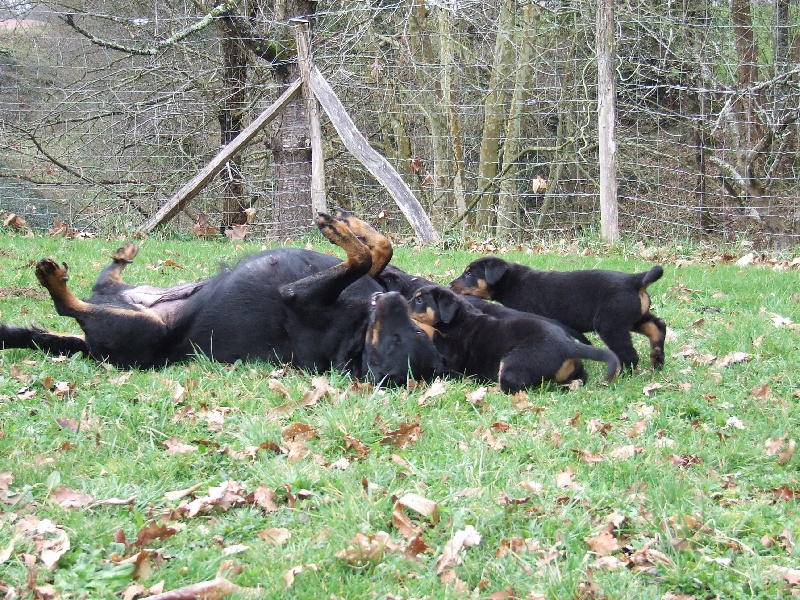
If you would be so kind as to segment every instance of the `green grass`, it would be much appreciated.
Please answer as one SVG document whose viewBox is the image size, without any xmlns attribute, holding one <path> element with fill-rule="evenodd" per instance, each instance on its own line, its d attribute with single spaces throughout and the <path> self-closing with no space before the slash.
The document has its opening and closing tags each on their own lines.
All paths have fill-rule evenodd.
<svg viewBox="0 0 800 600">
<path fill-rule="evenodd" d="M 467 399 L 483 382 L 446 380 L 443 392 L 419 404 L 426 389 L 373 390 L 334 372 L 324 374 L 334 393 L 277 418 L 267 412 L 288 402 L 277 381 L 296 402 L 312 387 L 312 375 L 270 364 L 219 365 L 204 360 L 151 371 L 121 371 L 75 356 L 63 360 L 20 349 L 0 352 L 0 499 L 0 575 L 0 589 L 32 598 L 35 586 L 52 585 L 65 597 L 112 598 L 134 583 L 171 589 L 213 579 L 219 572 L 240 587 L 258 589 L 257 598 L 462 598 L 464 588 L 483 598 L 506 589 L 519 598 L 661 598 L 668 593 L 707 598 L 774 598 L 795 591 L 776 569 L 800 567 L 795 541 L 800 532 L 796 499 L 800 456 L 768 454 L 764 443 L 786 436 L 783 449 L 798 436 L 800 329 L 774 325 L 773 314 L 800 323 L 798 272 L 717 260 L 720 253 L 700 248 L 643 249 L 625 246 L 610 251 L 595 242 L 533 252 L 513 251 L 503 256 L 541 268 L 607 268 L 638 272 L 660 261 L 666 275 L 650 288 L 655 312 L 669 323 L 666 364 L 661 372 L 645 369 L 606 385 L 600 364 L 589 364 L 590 382 L 576 391 L 547 387 L 513 398 L 491 388 L 478 404 Z M 77 332 L 75 322 L 59 317 L 33 277 L 32 261 L 49 254 L 70 264 L 72 290 L 85 297 L 108 256 L 123 240 L 30 238 L 0 233 L 0 321 Z M 165 286 L 214 274 L 218 264 L 260 249 L 260 244 L 149 238 L 126 273 L 127 280 Z M 402 268 L 447 282 L 481 253 L 466 250 L 398 247 L 393 261 Z M 383 531 L 400 547 L 372 560 L 350 562 L 337 557 L 358 533 L 370 536 Z M 456 583 L 444 583 L 435 570 L 449 540 L 470 525 L 482 536 L 479 544 L 463 550 L 453 568 Z M 408 543 L 392 520 L 394 510 L 404 511 L 421 533 L 420 555 L 416 561 L 402 554 Z M 436 517 L 421 515 L 396 503 L 410 492 L 437 503 Z M 59 536 L 70 544 L 51 571 L 43 565 L 43 546 Z M 59 504 L 61 487 L 86 493 L 94 502 L 74 509 Z M 51 520 L 56 533 L 17 534 L 24 520 Z M 241 486 L 241 494 L 215 504 L 206 497 L 228 481 Z M 297 422 L 314 428 L 312 437 L 293 446 L 284 429 Z M 275 494 L 275 507 L 263 508 L 244 498 L 261 486 Z M 391 432 L 419 420 L 419 431 L 401 446 L 389 441 Z M 172 528 L 171 537 L 148 537 L 137 547 L 137 536 L 152 522 Z M 268 544 L 258 534 L 272 528 L 286 528 L 291 535 L 284 544 Z M 143 549 L 150 552 L 140 573 L 119 562 Z M 195 450 L 173 455 L 163 443 L 173 437 Z M 591 546 L 606 529 L 616 544 L 594 553 Z M 168 500 L 164 493 L 200 485 L 184 499 Z M 734 352 L 748 353 L 747 360 L 724 366 L 721 359 Z M 299 565 L 303 567 L 289 588 L 283 576 Z M 646 339 L 637 336 L 637 349 L 647 357 Z M 320 238 L 310 240 L 324 252 L 332 248 Z M 57 381 L 73 387 L 68 394 L 57 393 Z M 603 460 L 586 463 L 584 450 Z M 115 498 L 126 504 L 97 504 Z"/>
</svg>

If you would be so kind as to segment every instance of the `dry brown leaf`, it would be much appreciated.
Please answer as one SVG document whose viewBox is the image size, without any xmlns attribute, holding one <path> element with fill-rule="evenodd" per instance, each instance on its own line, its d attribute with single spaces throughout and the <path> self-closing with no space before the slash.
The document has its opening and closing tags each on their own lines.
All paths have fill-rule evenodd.
<svg viewBox="0 0 800 600">
<path fill-rule="evenodd" d="M 579 455 L 581 461 L 586 463 L 593 464 L 605 461 L 603 457 L 592 452 L 587 450 L 577 449 L 572 449 L 573 452 Z"/>
<path fill-rule="evenodd" d="M 465 392 L 466 400 L 472 404 L 481 405 L 484 399 L 488 392 L 488 388 L 484 386 L 479 388 L 472 392 Z"/>
<path fill-rule="evenodd" d="M 269 545 L 283 545 L 290 539 L 291 535 L 290 531 L 285 528 L 269 528 L 258 532 L 255 534 Z"/>
<path fill-rule="evenodd" d="M 50 492 L 50 497 L 63 508 L 82 508 L 87 506 L 92 503 L 93 499 L 86 493 L 78 490 L 71 489 L 62 485 Z"/>
<path fill-rule="evenodd" d="M 275 492 L 263 484 L 261 484 L 252 492 L 247 495 L 245 499 L 248 504 L 252 504 L 261 508 L 266 512 L 273 512 L 278 510 Z"/>
<path fill-rule="evenodd" d="M 647 420 L 642 418 L 636 421 L 633 426 L 626 434 L 627 437 L 632 439 L 636 437 L 646 431 L 647 425 Z"/>
<path fill-rule="evenodd" d="M 283 578 L 288 588 L 292 586 L 297 575 L 299 575 L 303 570 L 307 569 L 315 571 L 318 571 L 318 567 L 314 564 L 307 564 L 305 565 L 298 565 L 292 568 L 285 574 Z"/>
<path fill-rule="evenodd" d="M 434 397 L 438 396 L 442 394 L 446 391 L 446 387 L 444 382 L 440 379 L 436 379 L 427 389 L 418 400 L 418 405 L 422 405 L 430 399 Z"/>
<path fill-rule="evenodd" d="M 472 525 L 467 525 L 465 529 L 457 531 L 451 539 L 446 543 L 442 553 L 436 561 L 436 573 L 439 574 L 461 563 L 461 559 L 459 555 L 461 550 L 480 544 L 482 537 Z"/>
<path fill-rule="evenodd" d="M 610 451 L 607 455 L 611 458 L 619 460 L 625 460 L 630 458 L 637 454 L 643 452 L 644 447 L 630 444 L 618 447 Z"/>
<path fill-rule="evenodd" d="M 591 551 L 601 556 L 605 556 L 617 551 L 620 549 L 620 545 L 617 539 L 612 534 L 605 530 L 602 530 L 597 536 L 584 538 L 585 543 L 588 545 Z"/>
<path fill-rule="evenodd" d="M 295 422 L 284 427 L 281 431 L 281 435 L 283 439 L 292 442 L 302 442 L 307 441 L 316 437 L 316 430 L 313 426 L 299 422 Z"/>
<path fill-rule="evenodd" d="M 428 518 L 433 522 L 438 522 L 438 504 L 424 497 L 414 493 L 408 493 L 397 500 L 396 504 L 406 508 Z"/>
<path fill-rule="evenodd" d="M 731 365 L 743 362 L 750 360 L 751 355 L 745 352 L 734 352 L 728 354 L 719 361 L 718 364 L 721 367 L 727 367 Z"/>
<path fill-rule="evenodd" d="M 559 488 L 563 488 L 572 487 L 575 485 L 574 472 L 569 466 L 566 470 L 561 472 L 556 475 L 556 486 Z"/>
<path fill-rule="evenodd" d="M 197 447 L 190 444 L 185 444 L 178 439 L 177 436 L 173 436 L 161 443 L 167 447 L 166 453 L 172 455 L 176 455 L 194 452 L 197 451 Z"/>
<path fill-rule="evenodd" d="M 385 437 L 379 441 L 381 445 L 392 444 L 400 448 L 404 448 L 416 442 L 423 431 L 420 427 L 420 416 L 419 413 L 411 423 L 401 423 L 396 430 L 386 432 Z"/>
<path fill-rule="evenodd" d="M 223 577 L 218 577 L 213 580 L 205 582 L 193 584 L 177 589 L 146 597 L 142 600 L 194 600 L 201 598 L 204 600 L 219 600 L 234 593 L 247 594 L 248 590 L 232 583 Z"/>
<path fill-rule="evenodd" d="M 229 229 L 225 229 L 225 234 L 231 242 L 241 241 L 244 240 L 247 234 L 248 228 L 247 224 L 232 224 Z"/>
</svg>

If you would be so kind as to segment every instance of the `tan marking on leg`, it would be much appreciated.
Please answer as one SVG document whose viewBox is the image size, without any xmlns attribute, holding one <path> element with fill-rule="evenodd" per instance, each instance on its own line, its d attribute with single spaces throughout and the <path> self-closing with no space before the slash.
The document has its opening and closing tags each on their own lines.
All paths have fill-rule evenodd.
<svg viewBox="0 0 800 600">
<path fill-rule="evenodd" d="M 346 224 L 333 218 L 328 215 L 319 215 L 317 218 L 317 224 L 320 231 L 330 242 L 342 248 L 347 254 L 347 260 L 344 262 L 349 266 L 357 268 L 369 266 L 370 269 L 372 259 L 370 249 L 356 237 L 356 235 L 348 228 Z"/>
<path fill-rule="evenodd" d="M 393 249 L 390 240 L 364 221 L 342 211 L 337 211 L 336 218 L 343 222 L 370 250 L 373 264 L 368 275 L 374 276 L 380 273 L 383 269 L 391 260 L 393 253 Z"/>
<path fill-rule="evenodd" d="M 644 287 L 639 289 L 639 295 L 641 311 L 641 315 L 646 314 L 650 309 L 651 304 L 651 300 L 649 295 Z"/>
<path fill-rule="evenodd" d="M 62 265 L 58 265 L 53 259 L 47 258 L 39 261 L 36 266 L 35 275 L 40 284 L 47 289 L 58 309 L 60 304 L 60 308 L 76 313 L 86 313 L 92 311 L 93 305 L 86 303 L 74 296 L 67 287 L 66 283 L 68 279 L 66 264 Z"/>
<path fill-rule="evenodd" d="M 654 322 L 648 321 L 639 326 L 636 331 L 649 339 L 650 343 L 650 353 L 651 365 L 662 364 L 664 359 L 663 354 L 663 346 L 665 337 Z"/>
<path fill-rule="evenodd" d="M 124 284 L 121 278 L 122 273 L 128 264 L 130 264 L 138 253 L 138 246 L 134 243 L 128 243 L 117 249 L 112 256 L 112 264 L 105 272 L 106 278 L 112 282 L 120 285 Z"/>
<path fill-rule="evenodd" d="M 556 373 L 554 377 L 555 381 L 559 383 L 567 383 L 574 374 L 576 370 L 575 359 L 569 358 L 564 361 L 559 369 Z"/>
</svg>

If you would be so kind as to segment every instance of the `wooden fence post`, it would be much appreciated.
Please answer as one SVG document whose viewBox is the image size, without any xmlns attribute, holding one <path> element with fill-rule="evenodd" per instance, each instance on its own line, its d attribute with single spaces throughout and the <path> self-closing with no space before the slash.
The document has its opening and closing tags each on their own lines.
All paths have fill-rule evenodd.
<svg viewBox="0 0 800 600">
<path fill-rule="evenodd" d="M 601 235 L 604 240 L 613 243 L 619 239 L 617 187 L 617 161 L 615 127 L 616 77 L 615 32 L 614 0 L 598 0 L 596 37 L 598 77 L 598 111 L 600 190 L 601 224 Z"/>
<path fill-rule="evenodd" d="M 294 18 L 289 20 L 295 28 L 296 43 L 300 75 L 303 85 L 303 95 L 306 101 L 306 109 L 309 127 L 309 135 L 312 153 L 311 200 L 313 215 L 322 212 L 327 213 L 324 165 L 324 152 L 322 142 L 322 137 L 317 100 L 310 88 L 309 79 L 313 62 L 310 50 L 310 32 L 308 19 Z"/>
</svg>

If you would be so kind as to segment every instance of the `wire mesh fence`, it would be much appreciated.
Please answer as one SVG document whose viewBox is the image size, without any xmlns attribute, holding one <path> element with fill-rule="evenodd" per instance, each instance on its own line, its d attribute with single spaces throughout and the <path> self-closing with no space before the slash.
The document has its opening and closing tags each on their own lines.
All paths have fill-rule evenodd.
<svg viewBox="0 0 800 600">
<path fill-rule="evenodd" d="M 593 231 L 599 222 L 596 23 L 596 0 L 535 0 L 234 1 L 214 3 L 92 1 L 24 3 L 0 0 L 0 212 L 23 215 L 31 227 L 48 228 L 57 219 L 78 228 L 127 233 L 135 230 L 298 76 L 290 16 L 310 16 L 313 58 L 366 138 L 402 175 L 443 235 L 466 232 L 485 237 L 523 239 Z M 747 238 L 767 246 L 794 246 L 800 238 L 800 123 L 800 8 L 795 0 L 699 0 L 691 1 L 616 2 L 616 112 L 620 229 L 637 238 L 729 241 Z M 220 229 L 249 220 L 249 236 L 279 240 L 310 228 L 310 149 L 303 101 L 298 101 L 249 144 L 167 227 L 187 232 L 203 211 Z M 387 229 L 406 235 L 411 231 L 389 195 L 347 151 L 323 115 L 327 204 L 352 209 L 369 218 L 384 215 Z"/>
</svg>

